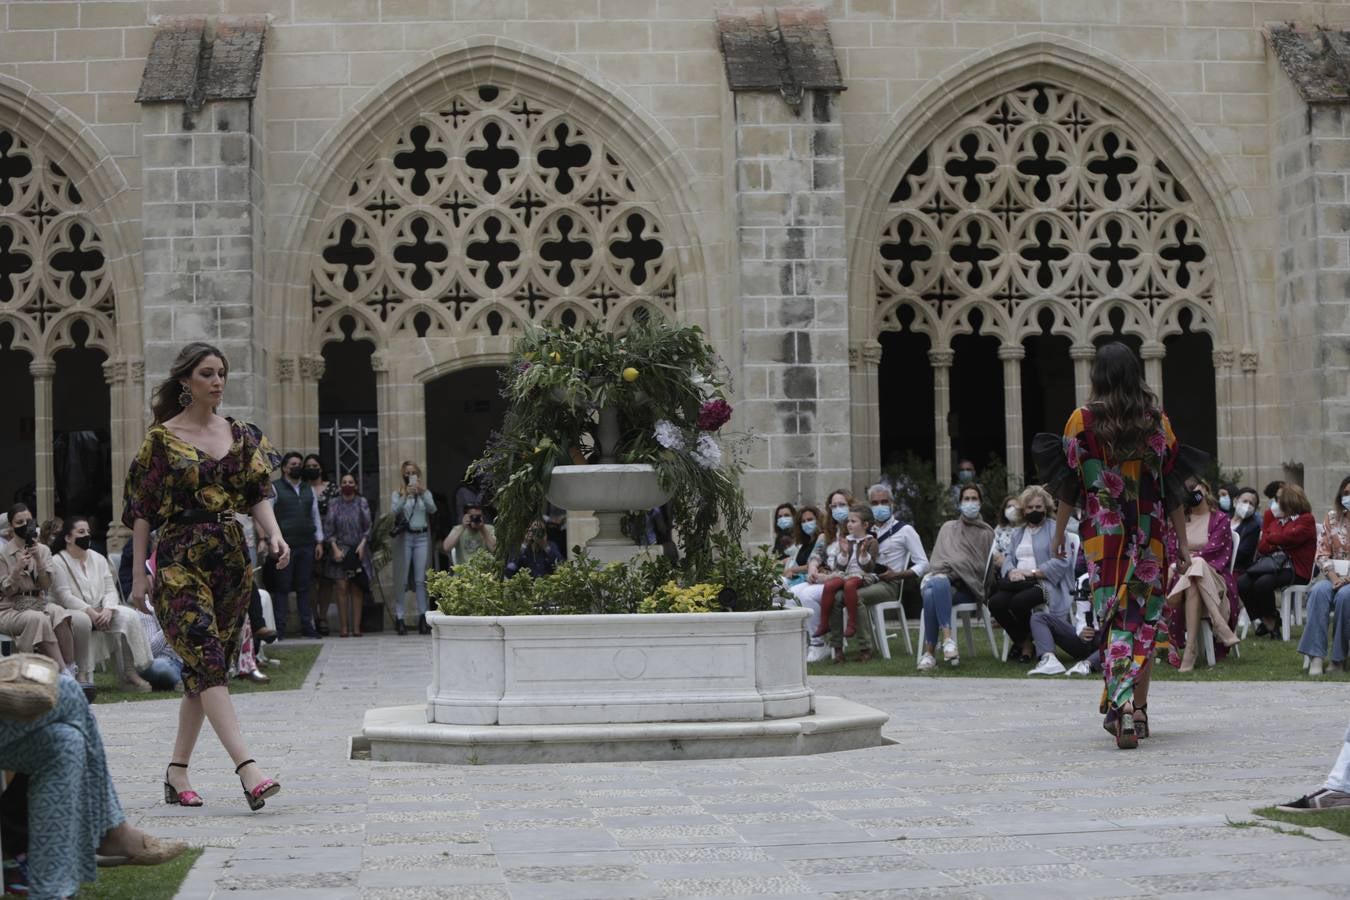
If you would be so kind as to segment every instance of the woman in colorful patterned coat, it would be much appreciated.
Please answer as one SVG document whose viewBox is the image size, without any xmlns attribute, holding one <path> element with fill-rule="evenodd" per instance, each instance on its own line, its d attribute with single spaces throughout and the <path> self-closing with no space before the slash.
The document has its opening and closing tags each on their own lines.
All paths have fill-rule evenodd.
<svg viewBox="0 0 1350 900">
<path fill-rule="evenodd" d="M 154 422 L 127 475 L 123 521 L 134 532 L 132 606 L 143 609 L 152 592 L 145 565 L 150 531 L 159 531 L 153 592 L 154 608 L 169 643 L 184 662 L 184 693 L 173 754 L 165 778 L 165 803 L 199 807 L 203 800 L 188 784 L 187 767 L 205 718 L 236 765 L 249 808 L 256 810 L 281 789 L 249 756 L 228 691 L 229 669 L 237 654 L 242 621 L 250 600 L 253 571 L 248 559 L 244 533 L 234 513 L 249 512 L 261 540 L 269 540 L 279 568 L 288 564 L 290 549 L 282 539 L 270 502 L 270 476 L 280 459 L 256 427 L 217 415 L 229 369 L 223 353 L 206 343 L 187 344 L 174 361 L 168 378 L 158 386 L 152 399 Z"/>
<path fill-rule="evenodd" d="M 1182 455 L 1169 421 L 1143 379 L 1140 364 L 1128 347 L 1116 341 L 1099 348 L 1091 371 L 1091 401 L 1070 416 L 1062 437 L 1038 435 L 1033 447 L 1047 487 L 1059 500 L 1054 555 L 1063 555 L 1065 527 L 1076 505 L 1085 510 L 1079 527 L 1100 638 L 1106 684 L 1100 710 L 1107 715 L 1103 725 L 1122 749 L 1135 748 L 1139 737 L 1148 737 L 1147 696 L 1155 644 L 1166 635 L 1161 620 L 1164 604 L 1163 576 L 1167 569 L 1163 540 L 1165 517 L 1184 534 L 1184 482 L 1204 456 L 1193 450 Z M 1178 547 L 1177 569 L 1185 572 L 1191 562 L 1187 547 Z"/>
</svg>

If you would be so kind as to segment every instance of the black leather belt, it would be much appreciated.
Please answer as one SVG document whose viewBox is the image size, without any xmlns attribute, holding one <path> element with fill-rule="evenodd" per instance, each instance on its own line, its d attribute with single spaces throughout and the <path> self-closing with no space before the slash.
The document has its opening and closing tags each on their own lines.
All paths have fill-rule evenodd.
<svg viewBox="0 0 1350 900">
<path fill-rule="evenodd" d="M 170 520 L 172 524 L 184 525 L 205 524 L 225 524 L 234 521 L 235 512 L 231 510 L 216 512 L 200 509 L 190 509 L 181 511 Z"/>
<path fill-rule="evenodd" d="M 406 529 L 407 533 L 414 534 L 422 534 L 427 532 L 429 528 L 423 528 L 419 529 L 411 528 Z"/>
</svg>

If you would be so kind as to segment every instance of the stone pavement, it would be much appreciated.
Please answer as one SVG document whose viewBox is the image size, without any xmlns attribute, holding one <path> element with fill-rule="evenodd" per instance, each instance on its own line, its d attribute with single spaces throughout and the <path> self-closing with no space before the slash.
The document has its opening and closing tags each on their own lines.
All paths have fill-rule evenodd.
<svg viewBox="0 0 1350 900">
<path fill-rule="evenodd" d="M 258 814 L 249 814 L 225 754 L 207 728 L 193 765 L 193 779 L 208 805 L 195 811 L 163 806 L 159 785 L 173 733 L 177 703 L 165 701 L 96 706 L 118 790 L 129 817 L 156 834 L 185 838 L 207 846 L 180 897 L 375 898 L 582 898 L 759 895 L 832 898 L 1169 896 L 1260 897 L 1350 897 L 1350 841 L 1319 829 L 1312 838 L 1226 824 L 1322 783 L 1350 718 L 1350 684 L 1159 684 L 1150 703 L 1156 735 L 1135 752 L 1117 752 L 1093 713 L 1099 682 L 822 677 L 815 687 L 890 711 L 890 746 L 816 757 L 607 765 L 436 767 L 347 760 L 347 744 L 369 706 L 419 702 L 429 675 L 429 641 L 390 635 L 328 641 L 309 679 L 300 691 L 239 696 L 236 701 L 254 753 L 285 789 Z"/>
</svg>

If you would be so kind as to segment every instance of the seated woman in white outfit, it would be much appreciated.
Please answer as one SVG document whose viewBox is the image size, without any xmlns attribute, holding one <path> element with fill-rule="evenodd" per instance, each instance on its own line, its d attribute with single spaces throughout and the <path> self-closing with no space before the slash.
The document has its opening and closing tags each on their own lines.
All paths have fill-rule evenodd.
<svg viewBox="0 0 1350 900">
<path fill-rule="evenodd" d="M 149 692 L 152 687 L 137 673 L 149 667 L 153 659 L 147 639 L 136 610 L 121 605 L 115 579 L 108 561 L 103 555 L 90 549 L 91 536 L 88 520 L 81 516 L 72 516 L 66 520 L 59 533 L 53 536 L 53 598 L 65 608 L 88 617 L 95 633 L 104 632 L 115 641 L 113 648 L 120 650 L 123 645 L 130 651 L 131 665 L 124 668 L 122 678 L 134 691 Z M 90 652 L 79 662 L 80 672 L 92 672 L 94 653 Z M 120 653 L 113 653 L 118 662 L 124 662 Z"/>
<path fill-rule="evenodd" d="M 790 592 L 799 606 L 809 609 L 811 613 L 806 624 L 807 634 L 812 636 L 819 629 L 821 601 L 825 582 L 829 580 L 829 575 L 821 570 L 825 549 L 835 542 L 851 507 L 855 503 L 851 492 L 840 488 L 830 493 L 826 506 L 826 512 L 809 558 L 805 581 L 790 588 Z M 807 659 L 812 662 L 829 657 L 830 652 L 822 638 L 812 637 Z M 842 650 L 842 631 L 837 638 Z"/>
</svg>

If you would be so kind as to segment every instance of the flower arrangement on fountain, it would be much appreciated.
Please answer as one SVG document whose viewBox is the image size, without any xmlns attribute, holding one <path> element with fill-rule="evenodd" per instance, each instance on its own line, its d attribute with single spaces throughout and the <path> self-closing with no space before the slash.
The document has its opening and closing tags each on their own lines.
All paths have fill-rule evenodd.
<svg viewBox="0 0 1350 900">
<path fill-rule="evenodd" d="M 493 435 L 483 456 L 469 467 L 471 475 L 482 477 L 492 491 L 496 510 L 497 556 L 492 562 L 474 561 L 452 576 L 428 580 L 430 592 L 447 614 L 520 614 L 543 611 L 610 612 L 664 611 L 723 608 L 734 593 L 737 609 L 768 608 L 776 589 L 778 565 L 763 555 L 747 554 L 739 544 L 750 520 L 739 482 L 745 440 L 723 432 L 732 415 L 724 369 L 698 327 L 651 319 L 619 335 L 596 328 L 533 328 L 515 342 L 512 358 L 502 377 L 502 394 L 509 406 L 501 431 Z M 512 586 L 523 574 L 502 582 L 499 572 L 544 509 L 554 469 L 602 462 L 649 464 L 669 500 L 670 518 L 681 561 L 676 567 L 662 560 L 605 566 L 581 554 L 561 566 L 557 577 Z M 629 521 L 646 523 L 640 508 Z M 478 579 L 472 590 L 457 578 Z M 486 584 L 487 578 L 498 578 L 500 589 Z"/>
</svg>

